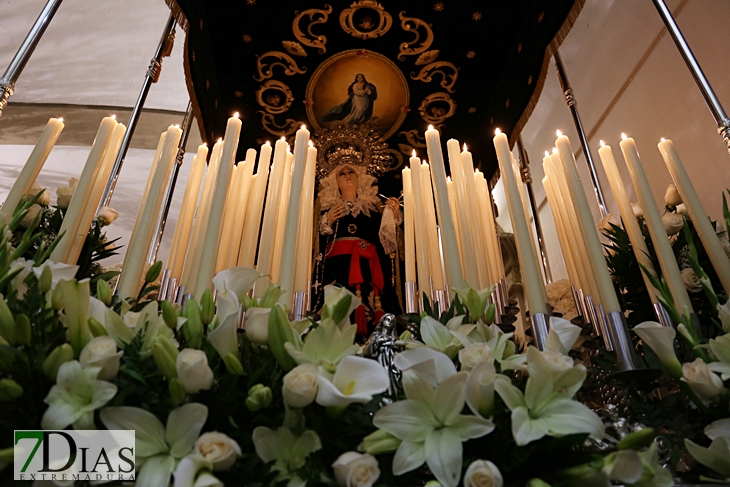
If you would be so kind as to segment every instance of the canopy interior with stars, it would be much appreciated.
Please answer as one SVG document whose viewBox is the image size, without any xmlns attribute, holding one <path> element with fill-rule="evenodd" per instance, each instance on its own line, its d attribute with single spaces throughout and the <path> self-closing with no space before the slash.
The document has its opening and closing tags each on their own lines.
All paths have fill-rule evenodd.
<svg viewBox="0 0 730 487">
<path fill-rule="evenodd" d="M 443 139 L 456 138 L 468 144 L 477 164 L 488 178 L 495 173 L 497 165 L 491 135 L 498 126 L 514 141 L 532 111 L 541 90 L 550 57 L 567 34 L 585 0 L 497 0 L 470 2 L 451 0 L 360 0 L 325 3 L 317 0 L 278 1 L 264 0 L 165 0 L 187 32 L 185 60 L 187 82 L 203 138 L 210 143 L 223 135 L 227 118 L 236 111 L 242 114 L 244 124 L 239 147 L 239 159 L 246 148 L 284 136 L 291 137 L 302 122 L 316 131 L 346 124 L 376 129 L 388 142 L 396 167 L 415 149 L 425 157 L 423 134 L 429 123 L 440 129 Z"/>
</svg>

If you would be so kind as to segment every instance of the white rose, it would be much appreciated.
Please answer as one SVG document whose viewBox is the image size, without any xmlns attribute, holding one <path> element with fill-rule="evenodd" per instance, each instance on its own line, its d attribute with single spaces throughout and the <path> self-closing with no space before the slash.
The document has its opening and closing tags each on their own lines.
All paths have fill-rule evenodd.
<svg viewBox="0 0 730 487">
<path fill-rule="evenodd" d="M 303 364 L 297 366 L 284 376 L 282 391 L 284 402 L 291 407 L 302 408 L 312 403 L 316 397 L 319 374 L 319 369 L 317 365 L 311 364 Z"/>
<path fill-rule="evenodd" d="M 683 374 L 682 380 L 688 383 L 701 399 L 706 400 L 712 399 L 723 391 L 723 383 L 720 377 L 710 371 L 706 363 L 698 357 L 694 362 L 682 364 Z"/>
<path fill-rule="evenodd" d="M 214 379 L 213 373 L 208 364 L 207 357 L 203 351 L 186 348 L 180 352 L 177 358 L 176 366 L 178 377 L 189 394 L 195 394 L 202 390 L 208 390 L 212 386 Z"/>
<path fill-rule="evenodd" d="M 640 204 L 637 202 L 638 203 L 633 203 L 632 206 L 633 211 L 636 218 L 642 218 L 644 217 L 644 213 L 642 208 Z"/>
<path fill-rule="evenodd" d="M 680 204 L 682 204 L 682 199 L 675 185 L 671 184 L 667 187 L 664 198 L 665 200 L 665 204 L 671 206 L 675 207 Z"/>
<path fill-rule="evenodd" d="M 370 487 L 377 481 L 380 475 L 377 458 L 369 454 L 362 454 L 352 451 L 341 455 L 332 465 L 338 486 L 343 487 Z"/>
<path fill-rule="evenodd" d="M 682 280 L 687 290 L 691 292 L 699 292 L 703 290 L 700 280 L 692 268 L 686 268 L 681 270 L 681 274 Z"/>
<path fill-rule="evenodd" d="M 673 212 L 667 212 L 662 217 L 662 222 L 666 232 L 668 236 L 676 235 L 684 226 L 684 218 L 683 216 Z"/>
<path fill-rule="evenodd" d="M 503 478 L 499 470 L 494 463 L 486 460 L 476 460 L 470 464 L 464 475 L 463 484 L 464 487 L 503 487 Z"/>
<path fill-rule="evenodd" d="M 57 198 L 56 207 L 63 209 L 67 209 L 69 205 L 74 193 L 74 189 L 68 186 L 63 186 L 56 189 Z"/>
<path fill-rule="evenodd" d="M 28 210 L 24 218 L 22 219 L 21 224 L 24 228 L 29 228 L 31 224 L 33 224 L 35 218 L 41 211 L 41 206 L 37 204 L 33 204 Z"/>
<path fill-rule="evenodd" d="M 617 227 L 621 227 L 621 221 L 619 216 L 615 214 L 611 213 L 601 219 L 599 223 L 598 228 L 600 232 L 605 234 L 609 234 L 613 232 L 613 227 L 610 225 L 613 225 Z"/>
<path fill-rule="evenodd" d="M 253 307 L 246 310 L 244 328 L 247 336 L 251 342 L 263 345 L 268 345 L 268 325 L 271 309 L 269 308 Z"/>
<path fill-rule="evenodd" d="M 235 462 L 237 457 L 243 454 L 237 442 L 226 435 L 218 432 L 208 432 L 200 436 L 196 442 L 194 448 L 195 452 L 213 464 L 213 471 L 221 471 L 229 469 Z"/>
<path fill-rule="evenodd" d="M 122 351 L 117 352 L 117 348 L 115 340 L 110 336 L 100 336 L 89 341 L 83 349 L 79 357 L 79 362 L 83 367 L 92 366 L 97 366 L 102 368 L 97 377 L 99 380 L 112 380 L 118 373 L 120 365 L 120 360 L 123 353 Z"/>
<path fill-rule="evenodd" d="M 493 362 L 493 358 L 491 348 L 485 343 L 473 343 L 459 351 L 459 360 L 461 364 L 461 371 L 469 371 L 482 362 Z"/>
<path fill-rule="evenodd" d="M 676 213 L 686 216 L 687 216 L 687 209 L 684 203 L 681 204 L 677 205 L 675 208 Z"/>
<path fill-rule="evenodd" d="M 101 226 L 105 226 L 109 225 L 114 222 L 117 218 L 119 214 L 117 211 L 107 206 L 103 206 L 97 214 L 97 218 L 100 222 Z"/>
<path fill-rule="evenodd" d="M 50 202 L 50 196 L 49 191 L 45 188 L 40 187 L 37 182 L 34 182 L 31 187 L 31 188 L 26 195 L 27 198 L 33 197 L 40 192 L 43 191 L 42 195 L 35 201 L 39 204 L 47 206 Z"/>
</svg>

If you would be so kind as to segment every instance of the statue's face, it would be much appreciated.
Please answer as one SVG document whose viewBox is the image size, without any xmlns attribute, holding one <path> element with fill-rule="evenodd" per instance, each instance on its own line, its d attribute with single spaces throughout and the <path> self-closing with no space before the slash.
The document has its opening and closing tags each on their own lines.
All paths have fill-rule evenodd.
<svg viewBox="0 0 730 487">
<path fill-rule="evenodd" d="M 358 74 L 357 76 L 356 74 L 356 81 L 359 82 L 363 82 L 364 80 L 364 76 L 362 74 Z"/>
<path fill-rule="evenodd" d="M 358 185 L 358 175 L 354 168 L 350 166 L 344 166 L 338 170 L 337 177 L 337 182 L 341 193 L 347 190 L 357 189 Z"/>
</svg>

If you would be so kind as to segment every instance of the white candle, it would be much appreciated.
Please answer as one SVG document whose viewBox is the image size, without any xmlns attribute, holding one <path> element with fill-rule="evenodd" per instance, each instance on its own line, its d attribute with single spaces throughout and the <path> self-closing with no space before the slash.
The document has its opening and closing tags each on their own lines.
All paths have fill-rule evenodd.
<svg viewBox="0 0 730 487">
<path fill-rule="evenodd" d="M 117 288 L 120 298 L 124 299 L 136 296 L 139 290 L 149 247 L 159 213 L 165 194 L 165 189 L 169 181 L 182 132 L 180 128 L 175 126 L 169 126 L 160 159 L 154 170 L 150 186 L 150 191 L 144 206 L 139 209 L 135 226 L 137 231 L 131 235 Z"/>
<path fill-rule="evenodd" d="M 195 298 L 200 301 L 205 290 L 212 289 L 212 279 L 215 273 L 215 267 L 222 226 L 222 219 L 232 172 L 242 124 L 237 113 L 228 119 L 220 161 L 215 180 L 215 191 L 212 196 L 203 243 L 203 250 L 195 286 Z"/>
<path fill-rule="evenodd" d="M 491 203 L 489 197 L 487 185 L 483 173 L 477 171 L 474 176 L 477 195 L 479 223 L 486 251 L 488 269 L 487 267 L 488 285 L 492 285 L 500 279 L 498 271 L 497 259 L 501 256 L 496 243 L 496 229 L 491 221 L 488 213 L 491 209 Z"/>
<path fill-rule="evenodd" d="M 663 277 L 673 298 L 676 310 L 681 314 L 694 312 L 689 297 L 682 280 L 680 271 L 669 242 L 656 205 L 653 198 L 650 186 L 643 169 L 635 142 L 633 138 L 624 138 L 620 143 L 621 150 L 626 161 L 633 184 L 643 211 L 646 224 L 659 262 Z"/>
<path fill-rule="evenodd" d="M 479 279 L 479 288 L 482 289 L 486 288 L 493 283 L 490 279 L 488 272 L 487 255 L 488 248 L 484 240 L 480 211 L 477 207 L 477 226 L 471 225 L 472 231 L 472 237 Z M 464 143 L 464 149 L 461 154 L 462 168 L 462 175 L 465 185 L 468 206 L 467 210 L 474 207 L 474 203 L 479 201 L 474 176 L 474 166 L 471 152 L 469 152 Z"/>
<path fill-rule="evenodd" d="M 290 192 L 293 164 L 293 153 L 287 152 L 286 162 L 284 168 L 279 200 L 276 206 L 278 211 L 276 222 L 276 235 L 274 241 L 274 247 L 271 265 L 271 280 L 276 283 L 279 283 L 279 274 L 281 262 L 281 254 L 283 246 L 284 230 L 290 196 Z"/>
<path fill-rule="evenodd" d="M 614 157 L 611 147 L 601 142 L 601 146 L 598 151 L 602 161 L 613 194 L 619 209 L 624 228 L 628 236 L 637 261 L 656 277 L 654 266 L 649 256 L 648 248 L 629 199 Z M 651 283 L 646 273 L 642 271 L 641 273 L 648 291 L 652 303 L 658 303 L 658 291 Z"/>
<path fill-rule="evenodd" d="M 291 178 L 289 201 L 283 236 L 283 243 L 281 251 L 281 262 L 279 276 L 279 283 L 284 293 L 279 300 L 279 304 L 289 308 L 292 302 L 295 269 L 294 262 L 296 251 L 299 211 L 307 157 L 310 150 L 317 150 L 308 146 L 310 132 L 303 126 L 297 131 L 295 140 L 293 170 Z"/>
<path fill-rule="evenodd" d="M 314 216 L 314 188 L 316 172 L 316 164 L 317 152 L 310 140 L 310 146 L 307 150 L 307 158 L 301 198 L 298 236 L 296 249 L 297 253 L 294 292 L 307 292 L 311 274 L 310 268 L 312 260 L 312 255 Z"/>
<path fill-rule="evenodd" d="M 689 216 L 692 221 L 700 239 L 723 287 L 726 294 L 730 293 L 730 261 L 725 253 L 714 229 L 711 224 L 681 160 L 671 140 L 662 139 L 658 145 L 659 149 L 685 205 Z"/>
<path fill-rule="evenodd" d="M 434 290 L 444 290 L 443 266 L 440 249 L 432 187 L 430 168 L 426 162 L 423 162 L 421 166 L 423 208 L 425 215 L 426 225 L 426 240 L 428 248 L 430 274 L 433 280 Z"/>
<path fill-rule="evenodd" d="M 497 155 L 511 219 L 525 291 L 526 298 L 531 316 L 539 313 L 547 314 L 547 307 L 543 297 L 544 287 L 537 257 L 533 252 L 530 233 L 512 165 L 512 157 L 506 135 L 498 130 L 493 140 Z"/>
<path fill-rule="evenodd" d="M 449 175 L 446 182 L 448 200 L 456 238 L 456 243 L 461 272 L 464 273 L 464 268 L 463 255 L 460 234 L 461 236 L 459 216 L 457 210 L 457 206 L 454 187 L 454 184 Z"/>
<path fill-rule="evenodd" d="M 415 282 L 416 278 L 415 238 L 414 217 L 414 206 L 410 168 L 405 167 L 402 171 L 404 198 L 404 233 L 405 267 L 405 276 L 406 282 Z"/>
<path fill-rule="evenodd" d="M 59 232 L 65 234 L 50 256 L 50 260 L 57 263 L 62 262 L 73 265 L 77 263 L 68 261 L 69 253 L 73 245 L 74 236 L 79 226 L 85 210 L 87 208 L 91 191 L 99 171 L 110 140 L 117 123 L 114 117 L 106 117 L 102 120 L 99 128 L 70 203 Z"/>
<path fill-rule="evenodd" d="M 606 263 L 604 254 L 596 226 L 591 214 L 590 207 L 579 177 L 572 149 L 568 137 L 559 133 L 555 143 L 559 153 L 562 169 L 566 177 L 568 190 L 574 205 L 578 222 L 586 243 L 586 250 L 597 287 L 597 291 L 606 314 L 613 312 L 620 312 L 621 310 Z"/>
<path fill-rule="evenodd" d="M 15 209 L 20 202 L 21 198 L 29 192 L 31 188 L 47 159 L 60 134 L 64 127 L 63 119 L 57 118 L 50 118 L 35 146 L 4 202 L 0 210 L 5 215 L 5 219 L 9 221 Z M 4 219 L 0 216 L 0 222 Z"/>
<path fill-rule="evenodd" d="M 232 237 L 234 231 L 234 219 L 242 182 L 243 169 L 244 163 L 242 160 L 239 164 L 232 167 L 231 178 L 223 211 L 221 229 L 221 236 L 220 236 L 215 267 L 215 273 L 225 270 Z"/>
<path fill-rule="evenodd" d="M 190 241 L 192 224 L 195 209 L 198 199 L 201 183 L 205 169 L 208 149 L 206 144 L 201 144 L 198 148 L 196 155 L 193 160 L 191 169 L 186 186 L 180 211 L 174 233 L 169 257 L 167 267 L 170 271 L 170 277 L 179 279 L 181 276 L 186 252 Z"/>
<path fill-rule="evenodd" d="M 425 134 L 427 148 L 431 169 L 434 193 L 443 247 L 447 286 L 461 288 L 464 280 L 459 259 L 459 247 L 449 204 L 445 169 L 440 142 L 439 132 L 430 125 Z"/>
<path fill-rule="evenodd" d="M 411 187 L 414 199 L 414 220 L 416 251 L 416 261 L 418 273 L 419 294 L 419 298 L 425 294 L 433 299 L 434 297 L 432 292 L 430 279 L 431 275 L 431 258 L 427 241 L 425 215 L 423 204 L 424 199 L 422 193 L 423 178 L 421 175 L 421 160 L 415 156 L 410 158 L 411 182 Z"/>
<path fill-rule="evenodd" d="M 272 150 L 270 143 L 266 142 L 260 149 L 257 172 L 255 176 L 256 180 L 251 194 L 249 208 L 246 213 L 244 225 L 243 239 L 239 253 L 237 265 L 253 269 L 255 260 L 257 245 L 260 234 L 261 217 L 268 179 Z"/>
<path fill-rule="evenodd" d="M 248 205 L 249 197 L 251 193 L 253 174 L 253 168 L 256 162 L 257 152 L 253 149 L 248 149 L 246 153 L 246 157 L 243 165 L 237 202 L 235 204 L 235 213 L 232 223 L 233 230 L 230 235 L 230 239 L 226 263 L 224 268 L 236 267 L 241 245 L 244 228 L 245 217 L 248 210 Z"/>
<path fill-rule="evenodd" d="M 570 283 L 577 289 L 581 289 L 581 284 L 575 264 L 574 255 L 571 250 L 567 235 L 565 231 L 564 224 L 560 214 L 553 190 L 551 179 L 546 175 L 542 180 L 549 208 L 555 225 L 562 254 L 565 261 Z M 549 160 L 549 156 L 546 158 Z"/>
<path fill-rule="evenodd" d="M 280 192 L 286 160 L 288 144 L 283 138 L 275 143 L 274 159 L 268 186 L 264 211 L 263 222 L 259 239 L 261 243 L 259 247 L 256 269 L 262 274 L 267 275 L 271 274 L 271 265 L 276 233 L 278 210 L 277 205 L 280 199 Z M 266 290 L 269 280 L 268 278 L 261 278 L 255 286 L 255 295 L 260 298 Z"/>
</svg>

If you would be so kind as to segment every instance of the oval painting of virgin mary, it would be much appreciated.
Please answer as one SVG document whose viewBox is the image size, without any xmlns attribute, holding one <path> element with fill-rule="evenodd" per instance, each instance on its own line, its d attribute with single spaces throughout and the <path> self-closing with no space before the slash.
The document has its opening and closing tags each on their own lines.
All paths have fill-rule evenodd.
<svg viewBox="0 0 730 487">
<path fill-rule="evenodd" d="M 347 51 L 334 55 L 322 63 L 313 74 L 308 84 L 305 103 L 309 120 L 316 130 L 333 129 L 340 127 L 352 128 L 361 127 L 378 131 L 384 139 L 388 138 L 399 128 L 408 112 L 409 95 L 407 83 L 402 73 L 395 64 L 385 57 L 375 52 L 360 49 Z"/>
</svg>

